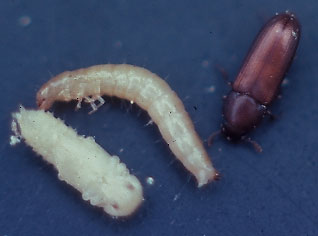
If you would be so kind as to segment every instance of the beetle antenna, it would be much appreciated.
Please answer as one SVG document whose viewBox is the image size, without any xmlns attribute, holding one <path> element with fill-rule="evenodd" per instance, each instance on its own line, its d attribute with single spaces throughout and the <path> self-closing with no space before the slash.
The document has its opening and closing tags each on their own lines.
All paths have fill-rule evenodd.
<svg viewBox="0 0 318 236">
<path fill-rule="evenodd" d="M 229 79 L 229 76 L 225 68 L 221 66 L 218 64 L 216 64 L 215 67 L 215 69 L 219 72 L 226 83 L 231 87 L 232 87 L 232 83 Z"/>
<path fill-rule="evenodd" d="M 209 137 L 207 141 L 208 147 L 211 147 L 214 141 L 214 138 L 217 136 L 221 134 L 221 130 L 216 130 L 218 131 L 213 132 Z"/>
</svg>

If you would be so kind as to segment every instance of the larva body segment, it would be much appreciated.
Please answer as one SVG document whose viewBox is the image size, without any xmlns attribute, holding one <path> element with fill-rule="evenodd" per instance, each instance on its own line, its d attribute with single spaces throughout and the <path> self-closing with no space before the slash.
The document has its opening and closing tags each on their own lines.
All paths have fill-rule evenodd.
<svg viewBox="0 0 318 236">
<path fill-rule="evenodd" d="M 114 96 L 136 102 L 139 106 L 147 111 L 154 122 L 157 124 L 162 135 L 175 155 L 190 172 L 196 177 L 199 187 L 207 183 L 217 177 L 217 173 L 212 164 L 206 152 L 182 103 L 176 94 L 165 81 L 155 74 L 143 68 L 125 64 L 117 65 L 108 64 L 106 65 L 99 65 L 60 74 L 48 81 L 37 93 L 37 104 L 42 109 L 49 109 L 54 101 L 68 101 L 74 99 L 82 100 L 89 95 L 95 99 L 105 95 Z M 67 96 L 69 92 L 67 91 L 71 91 L 72 97 Z M 99 85 L 100 83 L 100 88 L 91 88 Z"/>
<path fill-rule="evenodd" d="M 56 119 L 51 113 L 40 110 L 38 111 L 26 110 L 22 106 L 19 112 L 13 114 L 13 123 L 12 127 L 18 127 L 19 134 L 34 151 L 40 155 L 57 169 L 59 179 L 66 182 L 82 193 L 83 199 L 89 201 L 93 205 L 101 207 L 109 214 L 113 216 L 123 216 L 130 215 L 141 203 L 143 199 L 142 186 L 136 177 L 130 174 L 124 163 L 121 163 L 117 156 L 111 156 L 95 142 L 93 138 L 80 136 L 71 128 L 66 126 L 60 119 Z"/>
</svg>

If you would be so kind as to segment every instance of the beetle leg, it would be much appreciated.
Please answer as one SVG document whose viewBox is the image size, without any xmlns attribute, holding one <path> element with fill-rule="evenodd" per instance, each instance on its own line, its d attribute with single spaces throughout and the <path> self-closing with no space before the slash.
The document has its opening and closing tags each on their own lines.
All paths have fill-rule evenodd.
<svg viewBox="0 0 318 236">
<path fill-rule="evenodd" d="M 218 130 L 214 132 L 208 137 L 207 143 L 209 147 L 211 147 L 214 141 L 214 138 L 220 134 L 221 134 L 221 130 Z"/>
<path fill-rule="evenodd" d="M 266 109 L 265 114 L 266 115 L 268 115 L 269 116 L 271 120 L 275 120 L 277 117 L 277 116 L 273 114 L 270 110 Z"/>
<path fill-rule="evenodd" d="M 242 136 L 241 139 L 242 140 L 251 144 L 252 144 L 256 152 L 260 153 L 262 152 L 262 148 L 260 144 L 258 144 L 254 139 L 253 141 L 250 137 Z"/>
</svg>

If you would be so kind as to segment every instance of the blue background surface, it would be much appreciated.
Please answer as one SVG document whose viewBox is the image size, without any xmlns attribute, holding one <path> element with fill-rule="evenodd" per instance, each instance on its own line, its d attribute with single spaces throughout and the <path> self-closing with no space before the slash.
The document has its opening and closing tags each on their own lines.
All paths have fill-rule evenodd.
<svg viewBox="0 0 318 236">
<path fill-rule="evenodd" d="M 0 4 L 0 74 L 0 235 L 14 236 L 27 235 L 195 235 L 289 235 L 318 235 L 318 187 L 317 152 L 318 89 L 317 43 L 318 8 L 316 0 L 294 1 L 259 0 L 197 1 L 182 0 L 170 1 L 129 0 L 87 1 L 70 0 L 44 1 L 2 0 Z M 252 41 L 264 23 L 277 12 L 281 12 L 287 9 L 295 12 L 302 25 L 302 36 L 295 60 L 287 76 L 288 82 L 282 89 L 282 98 L 273 103 L 272 110 L 279 118 L 273 122 L 266 120 L 251 136 L 261 144 L 264 150 L 262 154 L 256 153 L 251 146 L 244 144 L 233 144 L 220 137 L 208 151 L 216 168 L 222 173 L 222 180 L 198 190 L 194 179 L 174 157 L 163 140 L 156 126 L 144 126 L 150 119 L 146 112 L 135 106 L 117 99 L 106 98 L 108 103 L 91 116 L 87 114 L 90 109 L 86 104 L 79 112 L 74 112 L 75 103 L 58 103 L 50 110 L 81 134 L 95 136 L 98 143 L 110 153 L 118 155 L 143 184 L 145 201 L 140 209 L 130 218 L 115 220 L 82 200 L 79 193 L 57 178 L 55 170 L 23 143 L 13 148 L 9 144 L 11 114 L 22 104 L 28 108 L 35 108 L 35 95 L 40 86 L 52 76 L 65 71 L 97 64 L 114 63 L 127 63 L 144 67 L 164 78 L 179 95 L 191 117 L 200 136 L 205 139 L 214 131 L 218 129 L 221 122 L 222 97 L 229 90 L 216 66 L 224 68 L 233 80 Z M 25 16 L 30 17 L 31 23 L 25 26 L 20 19 Z M 155 178 L 155 184 L 151 186 L 146 183 L 147 176 Z M 212 85 L 215 89 L 214 93 L 208 90 Z"/>
</svg>

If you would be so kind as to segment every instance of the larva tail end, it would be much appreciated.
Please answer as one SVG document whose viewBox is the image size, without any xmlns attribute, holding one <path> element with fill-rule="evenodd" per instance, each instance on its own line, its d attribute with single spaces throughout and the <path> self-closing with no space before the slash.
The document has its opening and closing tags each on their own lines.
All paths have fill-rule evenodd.
<svg viewBox="0 0 318 236">
<path fill-rule="evenodd" d="M 220 174 L 214 169 L 207 169 L 209 170 L 204 170 L 200 171 L 199 175 L 197 176 L 196 177 L 198 184 L 198 188 L 200 188 L 209 183 L 216 180 L 216 181 L 220 180 Z"/>
<path fill-rule="evenodd" d="M 218 181 L 221 180 L 221 174 L 217 171 L 216 171 L 214 176 L 213 179 L 214 181 Z"/>
</svg>

